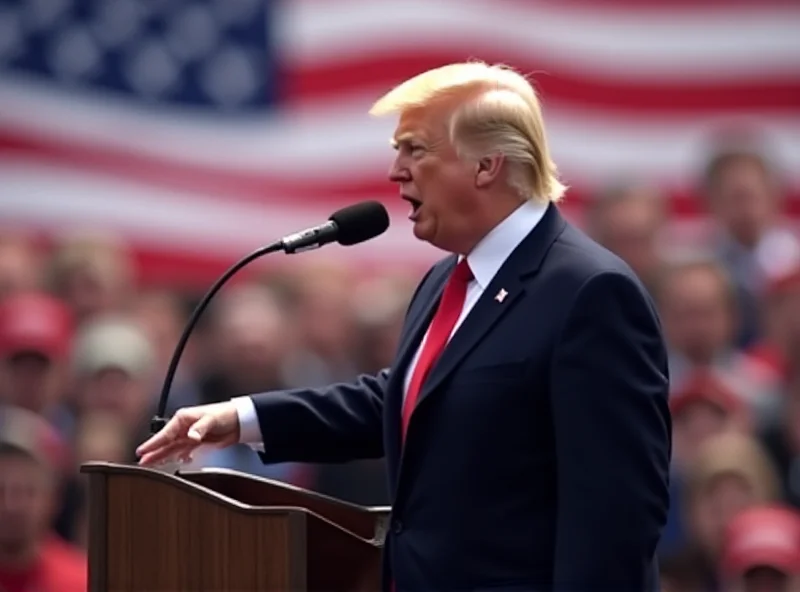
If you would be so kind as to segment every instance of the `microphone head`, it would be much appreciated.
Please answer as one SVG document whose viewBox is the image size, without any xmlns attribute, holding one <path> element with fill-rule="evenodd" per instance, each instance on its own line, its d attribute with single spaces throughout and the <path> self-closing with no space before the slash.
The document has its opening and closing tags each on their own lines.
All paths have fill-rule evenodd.
<svg viewBox="0 0 800 592">
<path fill-rule="evenodd" d="M 374 238 L 385 232 L 389 226 L 389 217 L 386 208 L 376 201 L 366 201 L 341 209 L 330 216 L 329 220 L 335 223 L 337 228 L 337 243 L 346 246 L 354 245 Z"/>
</svg>

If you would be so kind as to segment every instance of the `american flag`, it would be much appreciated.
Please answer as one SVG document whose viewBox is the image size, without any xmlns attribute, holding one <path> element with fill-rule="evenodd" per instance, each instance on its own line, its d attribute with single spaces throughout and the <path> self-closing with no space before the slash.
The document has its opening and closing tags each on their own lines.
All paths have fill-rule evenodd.
<svg viewBox="0 0 800 592">
<path fill-rule="evenodd" d="M 365 113 L 373 100 L 399 81 L 430 67 L 471 58 L 510 64 L 532 75 L 543 98 L 550 142 L 570 191 L 565 207 L 575 216 L 594 189 L 621 176 L 650 180 L 668 189 L 682 221 L 692 220 L 699 209 L 691 190 L 717 131 L 735 126 L 758 129 L 786 177 L 795 213 L 800 195 L 800 9 L 798 2 L 770 0 L 434 0 L 0 0 L 0 221 L 54 235 L 74 228 L 115 228 L 132 242 L 148 277 L 203 281 L 242 253 L 282 235 L 324 221 L 335 208 L 363 199 L 381 199 L 391 210 L 394 225 L 384 237 L 347 253 L 364 261 L 427 263 L 440 254 L 412 238 L 404 205 L 384 176 L 393 157 L 388 142 L 395 121 L 371 118 Z"/>
</svg>

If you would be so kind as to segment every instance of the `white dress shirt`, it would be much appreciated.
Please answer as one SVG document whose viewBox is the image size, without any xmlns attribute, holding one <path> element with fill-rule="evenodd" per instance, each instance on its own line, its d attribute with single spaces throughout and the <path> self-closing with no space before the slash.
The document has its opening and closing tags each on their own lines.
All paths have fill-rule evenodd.
<svg viewBox="0 0 800 592">
<path fill-rule="evenodd" d="M 483 238 L 467 257 L 468 264 L 475 278 L 467 285 L 467 292 L 463 308 L 450 337 L 454 335 L 501 267 L 516 248 L 540 221 L 547 209 L 547 205 L 528 201 L 517 209 Z M 262 440 L 255 407 L 250 396 L 234 398 L 240 423 L 240 441 L 258 447 Z M 428 336 L 427 332 L 406 371 L 404 379 L 404 397 L 407 392 L 412 375 Z"/>
</svg>

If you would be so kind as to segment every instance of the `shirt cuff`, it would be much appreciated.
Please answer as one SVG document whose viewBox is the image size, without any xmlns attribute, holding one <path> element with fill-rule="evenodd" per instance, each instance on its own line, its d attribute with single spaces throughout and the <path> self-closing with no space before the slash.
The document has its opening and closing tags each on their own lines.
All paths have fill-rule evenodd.
<svg viewBox="0 0 800 592">
<path fill-rule="evenodd" d="M 240 443 L 248 444 L 253 448 L 259 450 L 263 450 L 263 440 L 254 403 L 249 396 L 233 397 L 232 401 L 236 407 L 240 429 Z"/>
</svg>

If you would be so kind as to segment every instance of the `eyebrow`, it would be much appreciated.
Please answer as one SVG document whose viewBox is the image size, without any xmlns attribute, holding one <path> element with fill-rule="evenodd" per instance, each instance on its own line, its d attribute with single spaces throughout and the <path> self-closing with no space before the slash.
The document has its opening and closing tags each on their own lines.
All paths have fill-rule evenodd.
<svg viewBox="0 0 800 592">
<path fill-rule="evenodd" d="M 407 144 L 412 142 L 416 140 L 419 141 L 417 137 L 413 133 L 407 132 L 399 135 L 390 139 L 390 143 L 392 147 L 396 149 L 402 144 Z"/>
</svg>

